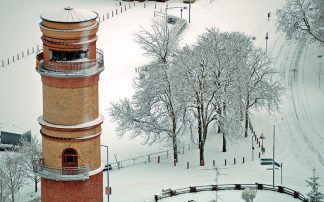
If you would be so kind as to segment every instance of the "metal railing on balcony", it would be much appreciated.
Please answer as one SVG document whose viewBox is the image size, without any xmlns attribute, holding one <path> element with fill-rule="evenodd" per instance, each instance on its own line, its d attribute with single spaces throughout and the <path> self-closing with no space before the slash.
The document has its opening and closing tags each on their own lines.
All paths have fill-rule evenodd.
<svg viewBox="0 0 324 202">
<path fill-rule="evenodd" d="M 89 170 L 88 166 L 85 165 L 80 167 L 71 167 L 55 168 L 43 165 L 42 163 L 36 162 L 34 165 L 33 169 L 35 173 L 44 178 L 54 180 L 68 181 L 77 180 L 85 180 L 89 179 Z"/>
<path fill-rule="evenodd" d="M 102 50 L 98 49 L 96 49 L 96 58 L 95 60 L 73 61 L 61 61 L 49 62 L 45 64 L 43 56 L 43 49 L 38 52 L 37 51 L 36 60 L 36 69 L 39 73 L 43 75 L 47 75 L 55 77 L 78 77 L 89 76 L 97 74 L 103 71 L 104 69 L 104 54 Z"/>
</svg>

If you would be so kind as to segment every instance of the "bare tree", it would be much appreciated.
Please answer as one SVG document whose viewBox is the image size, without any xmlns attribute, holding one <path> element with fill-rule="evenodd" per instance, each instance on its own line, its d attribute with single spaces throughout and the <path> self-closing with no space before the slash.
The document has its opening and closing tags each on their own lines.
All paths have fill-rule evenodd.
<svg viewBox="0 0 324 202">
<path fill-rule="evenodd" d="M 300 39 L 302 40 L 309 39 L 320 42 L 323 46 L 324 42 L 324 0 L 287 0 L 285 6 L 281 9 L 277 11 L 278 20 L 277 24 L 278 26 L 277 28 L 285 33 L 288 39 Z"/>
<path fill-rule="evenodd" d="M 15 194 L 26 184 L 27 178 L 26 172 L 24 164 L 25 159 L 21 153 L 6 151 L 2 156 L 0 160 L 0 171 L 5 188 L 8 189 L 9 192 L 11 196 L 11 201 L 14 202 L 15 200 Z"/>
<path fill-rule="evenodd" d="M 178 159 L 177 148 L 179 137 L 184 131 L 186 127 L 186 121 L 185 117 L 186 113 L 186 103 L 183 98 L 181 90 L 175 81 L 177 80 L 172 72 L 173 72 L 172 67 L 166 64 L 152 63 L 149 65 L 138 68 L 138 75 L 135 80 L 135 93 L 132 100 L 125 99 L 113 104 L 110 110 L 110 114 L 117 123 L 117 132 L 122 136 L 128 131 L 130 131 L 133 138 L 140 136 L 146 139 L 145 143 L 153 144 L 151 143 L 162 142 L 167 143 L 171 142 L 173 150 L 174 159 L 177 163 Z"/>
<path fill-rule="evenodd" d="M 8 193 L 8 191 L 5 186 L 4 181 L 4 177 L 3 179 L 4 173 L 3 175 L 1 168 L 0 171 L 0 202 L 4 202 L 7 197 Z"/>
<path fill-rule="evenodd" d="M 157 61 L 160 63 L 165 63 L 169 61 L 169 57 L 173 55 L 177 48 L 177 43 L 178 41 L 176 36 L 169 31 L 166 26 L 166 22 L 164 19 L 156 18 L 158 19 L 153 19 L 153 22 L 151 26 L 151 30 L 143 29 L 139 32 L 135 34 L 135 40 L 141 47 L 145 52 L 144 54 L 148 56 L 153 57 L 155 61 Z"/>
<path fill-rule="evenodd" d="M 39 142 L 35 136 L 31 136 L 31 141 L 27 141 L 26 139 L 22 139 L 21 144 L 20 152 L 21 152 L 25 159 L 25 164 L 24 164 L 26 172 L 28 178 L 34 181 L 34 184 L 35 192 L 37 192 L 37 185 L 39 181 L 40 183 L 40 177 L 35 174 L 33 170 L 34 166 L 34 164 L 37 160 L 41 158 L 41 146 L 39 143 Z"/>
<path fill-rule="evenodd" d="M 245 85 L 245 95 L 244 99 L 245 105 L 245 128 L 244 137 L 248 137 L 249 117 L 249 109 L 253 107 L 256 109 L 265 108 L 270 112 L 273 110 L 279 110 L 280 96 L 283 91 L 283 89 L 278 82 L 272 82 L 271 79 L 272 70 L 270 64 L 270 60 L 265 52 L 259 49 L 255 49 L 248 55 L 248 62 L 245 75 L 246 77 L 244 87 Z"/>
</svg>

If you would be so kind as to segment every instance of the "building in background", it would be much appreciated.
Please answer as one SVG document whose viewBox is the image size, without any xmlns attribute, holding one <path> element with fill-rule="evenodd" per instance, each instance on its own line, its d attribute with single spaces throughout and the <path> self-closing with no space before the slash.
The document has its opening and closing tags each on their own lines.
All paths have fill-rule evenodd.
<svg viewBox="0 0 324 202">
<path fill-rule="evenodd" d="M 22 139 L 24 139 L 30 142 L 31 140 L 31 130 L 27 130 L 12 126 L 13 127 L 7 127 L 3 129 L 1 129 L 0 134 L 0 139 L 1 139 L 0 143 L 5 144 L 18 145 L 20 144 Z"/>
</svg>

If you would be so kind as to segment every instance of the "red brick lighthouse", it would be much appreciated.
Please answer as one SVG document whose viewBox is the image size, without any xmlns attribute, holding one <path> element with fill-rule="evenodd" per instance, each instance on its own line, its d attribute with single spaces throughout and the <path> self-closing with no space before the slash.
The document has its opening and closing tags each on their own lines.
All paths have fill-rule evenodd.
<svg viewBox="0 0 324 202">
<path fill-rule="evenodd" d="M 97 21 L 97 13 L 85 10 L 67 7 L 58 11 L 41 14 L 40 28 L 42 33 L 43 50 L 36 55 L 36 70 L 41 75 L 43 90 L 43 115 L 37 119 L 41 126 L 42 144 L 43 151 L 41 160 L 35 163 L 34 171 L 41 176 L 41 202 L 70 202 L 74 201 L 81 202 L 98 202 L 103 201 L 103 166 L 101 162 L 100 145 L 101 125 L 104 118 L 99 114 L 98 99 L 98 87 L 99 75 L 104 69 L 103 52 L 96 48 L 97 34 L 99 25 Z"/>
</svg>

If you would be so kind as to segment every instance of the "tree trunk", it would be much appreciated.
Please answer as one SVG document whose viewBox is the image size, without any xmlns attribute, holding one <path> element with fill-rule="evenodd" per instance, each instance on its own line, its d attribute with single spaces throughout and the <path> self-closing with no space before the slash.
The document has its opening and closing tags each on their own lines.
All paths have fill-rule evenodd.
<svg viewBox="0 0 324 202">
<path fill-rule="evenodd" d="M 223 136 L 223 143 L 222 152 L 226 152 L 227 151 L 226 144 L 226 137 L 224 133 L 223 132 L 222 138 Z"/>
<path fill-rule="evenodd" d="M 245 131 L 244 135 L 245 133 L 244 137 L 248 137 L 248 133 L 249 121 L 249 116 L 248 112 L 249 100 L 247 100 L 247 103 L 245 111 Z"/>
<path fill-rule="evenodd" d="M 178 160 L 178 156 L 177 147 L 177 142 L 175 137 L 173 137 L 173 152 L 174 160 L 177 164 Z"/>
<path fill-rule="evenodd" d="M 34 182 L 35 194 L 38 190 L 37 187 L 38 181 L 37 176 L 34 176 Z"/>
<path fill-rule="evenodd" d="M 201 112 L 200 107 L 197 107 L 198 123 L 198 146 L 199 150 L 201 148 L 202 134 L 202 127 L 201 116 Z"/>
<path fill-rule="evenodd" d="M 200 147 L 200 166 L 204 166 L 205 165 L 204 158 L 204 142 L 202 139 Z"/>
<path fill-rule="evenodd" d="M 15 202 L 15 199 L 13 191 L 11 194 L 12 196 L 12 202 Z"/>
</svg>

